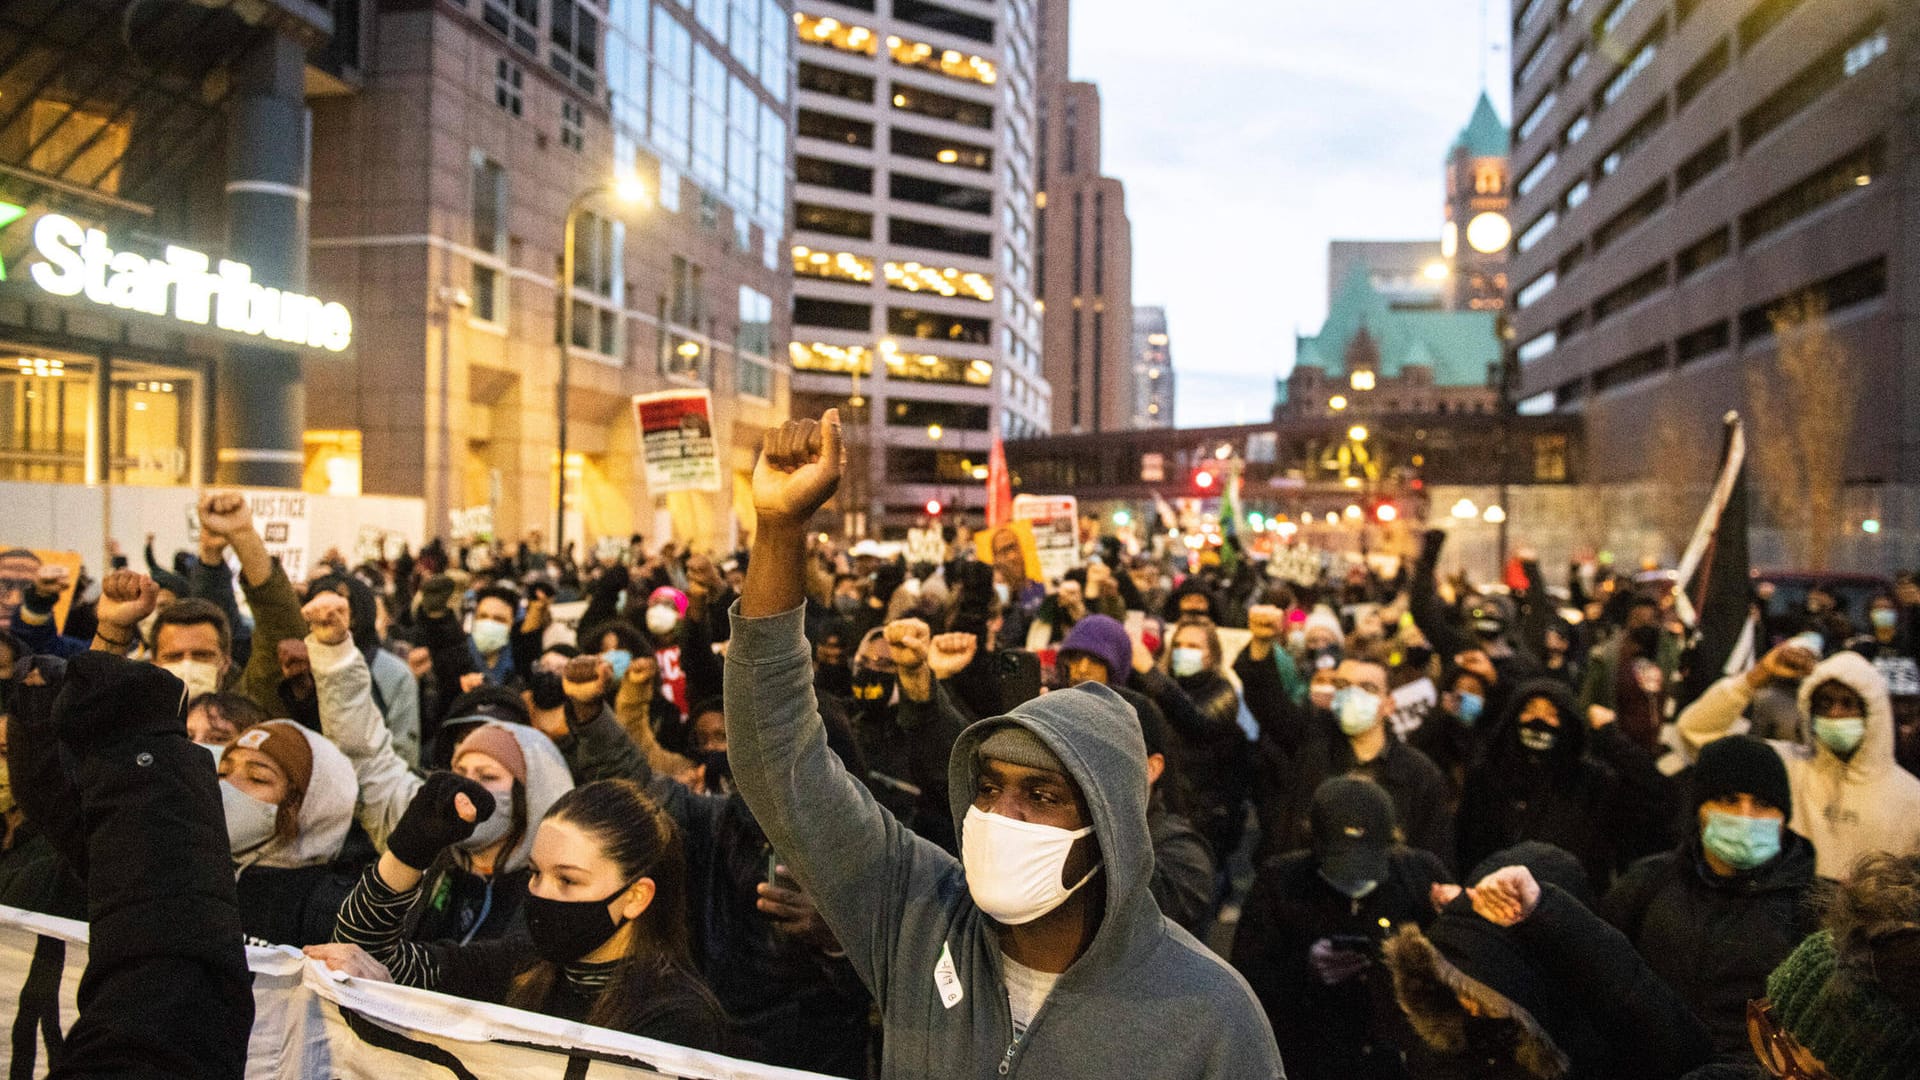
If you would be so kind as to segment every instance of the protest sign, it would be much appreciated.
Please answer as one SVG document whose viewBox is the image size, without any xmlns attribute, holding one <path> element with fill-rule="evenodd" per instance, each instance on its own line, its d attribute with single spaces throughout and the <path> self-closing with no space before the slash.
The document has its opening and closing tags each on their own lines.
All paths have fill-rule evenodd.
<svg viewBox="0 0 1920 1080">
<path fill-rule="evenodd" d="M 995 546 L 1002 538 L 1010 536 L 1019 544 L 1023 558 L 1025 572 L 1029 580 L 1045 581 L 1040 561 L 1032 522 L 1019 519 L 975 534 L 976 556 L 980 561 L 992 564 L 995 560 Z"/>
<path fill-rule="evenodd" d="M 909 529 L 906 548 L 907 557 L 909 564 L 940 564 L 946 562 L 947 550 L 942 530 L 938 527 Z"/>
<path fill-rule="evenodd" d="M 654 496 L 683 491 L 716 492 L 720 490 L 721 471 L 716 443 L 712 432 L 711 392 L 703 389 L 666 391 L 636 395 L 632 399 L 646 471 L 648 490 Z"/>
<path fill-rule="evenodd" d="M 304 581 L 308 573 L 310 537 L 309 497 L 301 492 L 266 490 L 242 491 L 250 506 L 254 525 L 270 555 L 278 559 L 290 581 Z"/>
<path fill-rule="evenodd" d="M 756 1064 L 537 1014 L 421 990 L 338 976 L 289 947 L 249 947 L 254 1011 L 245 1075 L 248 1080 L 308 1080 L 314 1076 L 355 1080 L 448 1080 L 452 1077 L 513 1077 L 534 1080 L 663 1080 L 819 1080 L 817 1074 Z M 9 1057 L 12 1077 L 44 1077 L 48 1072 L 49 1040 L 59 1040 L 77 1017 L 76 993 L 89 953 L 87 924 L 0 906 L 0 1031 L 11 1031 Z"/>
<path fill-rule="evenodd" d="M 1031 522 L 1042 578 L 1049 581 L 1057 580 L 1081 563 L 1078 529 L 1077 499 L 1072 496 L 1039 496 L 1022 494 L 1014 498 L 1012 511 L 1014 520 Z"/>
</svg>

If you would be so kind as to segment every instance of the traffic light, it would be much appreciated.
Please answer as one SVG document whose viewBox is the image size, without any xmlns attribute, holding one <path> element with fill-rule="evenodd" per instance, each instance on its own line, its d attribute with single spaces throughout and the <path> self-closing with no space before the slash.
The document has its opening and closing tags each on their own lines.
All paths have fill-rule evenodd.
<svg viewBox="0 0 1920 1080">
<path fill-rule="evenodd" d="M 1202 492 L 1211 491 L 1216 483 L 1216 478 L 1213 472 L 1206 468 L 1200 468 L 1193 475 L 1193 486 Z"/>
<path fill-rule="evenodd" d="M 925 510 L 929 517 L 939 517 L 943 511 L 943 505 L 936 499 L 930 499 L 925 505 Z"/>
<path fill-rule="evenodd" d="M 1397 507 L 1391 502 L 1383 501 L 1375 507 L 1375 518 L 1382 523 L 1390 523 L 1397 519 L 1398 515 Z"/>
</svg>

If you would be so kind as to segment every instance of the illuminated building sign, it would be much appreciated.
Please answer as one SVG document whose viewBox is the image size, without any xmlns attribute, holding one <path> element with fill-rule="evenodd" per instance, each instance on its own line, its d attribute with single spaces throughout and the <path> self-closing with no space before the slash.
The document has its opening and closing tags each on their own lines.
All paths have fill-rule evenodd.
<svg viewBox="0 0 1920 1080">
<path fill-rule="evenodd" d="M 214 260 L 205 253 L 175 245 L 166 246 L 161 259 L 113 249 L 104 230 L 86 227 L 63 215 L 49 212 L 33 223 L 33 250 L 43 259 L 27 268 L 32 282 L 48 294 L 203 326 L 210 325 L 227 332 L 341 353 L 352 344 L 352 317 L 344 305 L 254 282 L 250 265 L 227 259 Z"/>
</svg>

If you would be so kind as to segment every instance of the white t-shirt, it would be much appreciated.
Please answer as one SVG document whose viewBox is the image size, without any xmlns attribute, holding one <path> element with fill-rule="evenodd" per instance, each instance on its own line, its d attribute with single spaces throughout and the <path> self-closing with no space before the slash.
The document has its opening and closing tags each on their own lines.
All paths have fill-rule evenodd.
<svg viewBox="0 0 1920 1080">
<path fill-rule="evenodd" d="M 1042 972 L 1021 965 L 1003 953 L 1003 966 L 1015 1037 L 1022 1038 L 1060 977 L 1057 973 Z"/>
</svg>

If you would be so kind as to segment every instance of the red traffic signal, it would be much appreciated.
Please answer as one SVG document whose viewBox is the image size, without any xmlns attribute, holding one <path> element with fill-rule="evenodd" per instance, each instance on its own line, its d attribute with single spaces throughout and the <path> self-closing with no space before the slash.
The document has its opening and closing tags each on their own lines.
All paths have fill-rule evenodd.
<svg viewBox="0 0 1920 1080">
<path fill-rule="evenodd" d="M 1215 476 L 1211 471 L 1203 468 L 1195 472 L 1193 479 L 1193 483 L 1196 488 L 1203 491 L 1211 490 L 1215 483 Z"/>
<path fill-rule="evenodd" d="M 925 505 L 926 513 L 931 517 L 936 517 L 940 516 L 943 510 L 942 504 L 937 500 L 929 500 Z"/>
<path fill-rule="evenodd" d="M 1397 519 L 1398 513 L 1396 506 L 1390 502 L 1382 502 L 1375 509 L 1375 517 L 1379 522 L 1388 523 Z"/>
</svg>

